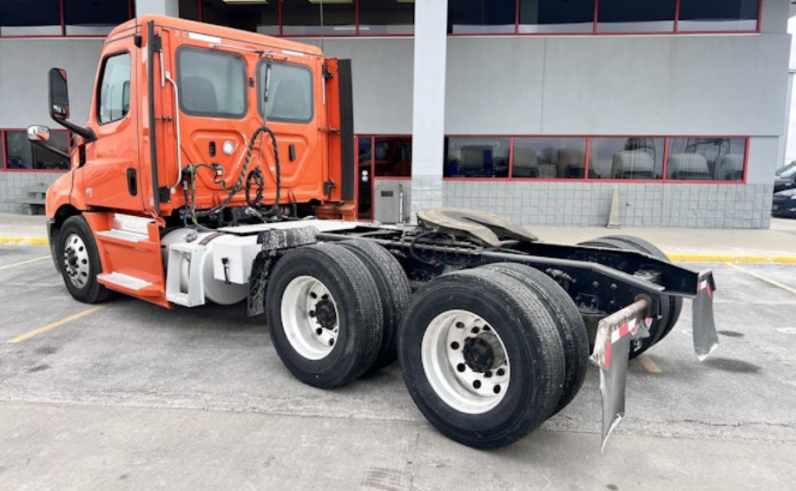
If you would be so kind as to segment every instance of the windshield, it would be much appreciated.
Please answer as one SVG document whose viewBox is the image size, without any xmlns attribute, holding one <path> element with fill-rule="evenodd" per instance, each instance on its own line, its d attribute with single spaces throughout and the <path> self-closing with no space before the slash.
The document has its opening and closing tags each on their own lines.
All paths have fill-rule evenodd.
<svg viewBox="0 0 796 491">
<path fill-rule="evenodd" d="M 270 121 L 276 121 L 300 123 L 309 123 L 313 118 L 312 72 L 307 67 L 277 62 L 271 62 L 271 70 L 269 88 L 269 98 L 264 115 Z M 262 103 L 267 63 L 262 61 L 258 71 L 259 87 L 258 91 L 260 102 L 260 111 L 263 112 Z"/>
<path fill-rule="evenodd" d="M 780 172 L 779 176 L 785 178 L 790 178 L 796 176 L 796 166 L 792 166 Z"/>
</svg>

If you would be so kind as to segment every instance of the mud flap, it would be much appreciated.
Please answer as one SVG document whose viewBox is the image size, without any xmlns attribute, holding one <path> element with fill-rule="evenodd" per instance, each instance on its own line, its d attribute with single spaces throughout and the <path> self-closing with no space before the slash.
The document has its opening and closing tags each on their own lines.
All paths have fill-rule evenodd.
<svg viewBox="0 0 796 491">
<path fill-rule="evenodd" d="M 650 309 L 650 300 L 642 299 L 600 321 L 597 330 L 594 351 L 590 359 L 600 368 L 600 387 L 602 402 L 602 438 L 601 451 L 604 450 L 608 437 L 623 419 L 625 412 L 625 392 L 630 344 L 633 339 L 639 339 L 648 336 L 648 327 L 649 323 L 647 316 Z"/>
<path fill-rule="evenodd" d="M 707 271 L 699 274 L 698 280 L 697 293 L 696 297 L 692 300 L 693 338 L 693 344 L 696 355 L 700 361 L 704 361 L 718 346 L 718 338 L 715 324 L 713 308 L 713 294 L 715 291 L 715 284 L 712 273 L 713 272 Z"/>
</svg>

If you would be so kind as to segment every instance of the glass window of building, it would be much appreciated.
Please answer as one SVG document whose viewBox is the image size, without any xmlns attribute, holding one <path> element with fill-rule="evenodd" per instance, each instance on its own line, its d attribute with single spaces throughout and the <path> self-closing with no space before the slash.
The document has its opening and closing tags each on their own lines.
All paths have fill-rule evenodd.
<svg viewBox="0 0 796 491">
<path fill-rule="evenodd" d="M 374 175 L 377 177 L 411 177 L 412 151 L 412 140 L 410 136 L 393 136 L 389 137 L 376 137 L 373 155 L 374 159 Z"/>
<path fill-rule="evenodd" d="M 448 2 L 449 32 L 456 34 L 481 34 L 514 33 L 516 20 L 516 0 L 457 0 Z"/>
<path fill-rule="evenodd" d="M 129 0 L 64 0 L 65 29 L 67 35 L 79 35 L 83 36 L 98 35 L 106 35 L 116 26 L 130 19 L 130 10 L 131 6 Z"/>
<path fill-rule="evenodd" d="M 394 0 L 366 0 L 359 2 L 359 35 L 405 35 L 414 33 L 414 2 L 398 2 Z"/>
<path fill-rule="evenodd" d="M 222 0 L 180 0 L 180 17 L 192 20 L 200 20 L 200 11 L 199 6 L 201 2 L 201 18 L 202 22 L 231 27 L 238 29 L 250 31 L 268 35 L 280 35 L 278 2 L 255 1 L 244 3 L 227 3 Z"/>
<path fill-rule="evenodd" d="M 520 0 L 519 33 L 581 32 L 592 32 L 594 27 L 595 0 Z"/>
<path fill-rule="evenodd" d="M 301 66 L 275 62 L 271 67 L 269 86 L 269 97 L 266 114 L 268 120 L 299 123 L 309 123 L 313 117 L 313 98 L 312 73 L 308 68 Z M 267 63 L 261 61 L 259 69 L 259 101 L 263 100 L 263 95 Z"/>
<path fill-rule="evenodd" d="M 445 139 L 446 157 L 444 172 L 444 177 L 472 178 L 476 177 L 485 178 L 508 178 L 510 147 L 510 137 L 488 137 L 450 137 Z"/>
<path fill-rule="evenodd" d="M 597 32 L 669 32 L 674 31 L 674 23 L 676 12 L 676 0 L 599 0 Z"/>
<path fill-rule="evenodd" d="M 59 0 L 0 0 L 0 36 L 57 36 L 62 34 L 60 6 Z"/>
<path fill-rule="evenodd" d="M 756 0 L 680 0 L 678 31 L 752 31 L 757 30 L 760 1 Z"/>
<path fill-rule="evenodd" d="M 607 179 L 657 180 L 663 177 L 664 145 L 664 138 L 647 138 L 641 137 L 619 138 L 601 138 L 591 138 L 590 155 L 590 178 Z"/>
<path fill-rule="evenodd" d="M 126 52 L 106 58 L 103 65 L 101 83 L 99 89 L 99 97 L 97 107 L 98 123 L 105 124 L 123 119 L 128 114 L 130 106 L 131 60 L 131 54 Z"/>
<path fill-rule="evenodd" d="M 199 116 L 226 117 L 242 117 L 246 111 L 246 80 L 245 63 L 242 57 L 236 54 L 213 50 L 183 47 L 177 51 L 177 72 L 180 91 L 180 107 L 183 112 Z"/>
<path fill-rule="evenodd" d="M 32 144 L 28 139 L 26 131 L 6 131 L 6 147 L 5 170 L 69 170 L 69 161 L 47 150 Z M 53 131 L 48 144 L 64 152 L 68 152 L 67 131 Z"/>
<path fill-rule="evenodd" d="M 179 0 L 178 5 L 179 13 L 179 17 L 183 19 L 191 20 L 195 21 L 199 21 L 200 19 L 199 5 L 202 0 Z"/>
<path fill-rule="evenodd" d="M 356 16 L 354 0 L 337 0 L 333 3 L 321 3 L 321 0 L 284 0 L 282 4 L 282 35 L 287 36 L 303 36 L 328 35 L 351 36 L 356 35 Z"/>
<path fill-rule="evenodd" d="M 586 138 L 519 137 L 514 138 L 512 177 L 519 178 L 559 179 L 568 178 L 583 178 L 585 174 L 586 156 Z"/>
<path fill-rule="evenodd" d="M 747 138 L 670 138 L 669 143 L 669 154 L 667 166 L 667 178 L 674 180 L 703 180 L 726 181 L 739 181 L 743 180 L 745 166 Z"/>
</svg>

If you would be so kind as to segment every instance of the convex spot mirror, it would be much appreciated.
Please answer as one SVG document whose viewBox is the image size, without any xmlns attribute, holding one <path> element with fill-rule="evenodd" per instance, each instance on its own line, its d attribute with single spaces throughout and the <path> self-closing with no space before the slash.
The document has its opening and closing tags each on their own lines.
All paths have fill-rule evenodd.
<svg viewBox="0 0 796 491">
<path fill-rule="evenodd" d="M 50 115 L 53 120 L 60 121 L 68 120 L 70 115 L 67 76 L 66 70 L 57 68 L 52 68 L 49 72 L 49 91 Z"/>
<path fill-rule="evenodd" d="M 36 142 L 48 142 L 51 136 L 49 127 L 45 126 L 35 125 L 37 126 L 29 126 L 27 132 L 29 141 Z"/>
</svg>

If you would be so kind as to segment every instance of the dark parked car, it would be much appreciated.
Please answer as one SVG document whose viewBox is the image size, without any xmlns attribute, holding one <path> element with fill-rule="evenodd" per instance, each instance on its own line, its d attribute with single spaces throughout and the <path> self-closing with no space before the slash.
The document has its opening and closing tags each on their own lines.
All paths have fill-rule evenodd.
<svg viewBox="0 0 796 491">
<path fill-rule="evenodd" d="M 787 164 L 786 164 L 775 171 L 775 175 L 778 176 L 782 175 L 782 174 L 791 169 L 795 167 L 796 167 L 796 161 L 793 161 Z"/>
<path fill-rule="evenodd" d="M 782 218 L 796 218 L 796 189 L 782 191 L 774 194 L 772 208 L 772 216 Z"/>
<path fill-rule="evenodd" d="M 784 171 L 780 174 L 775 176 L 774 189 L 774 193 L 790 189 L 796 188 L 796 165 Z"/>
</svg>

